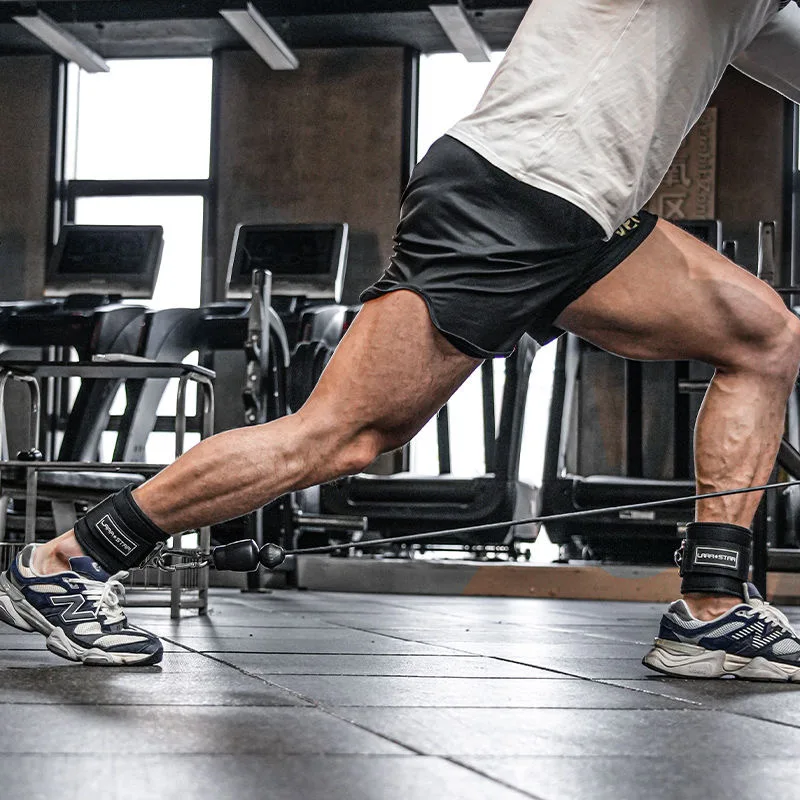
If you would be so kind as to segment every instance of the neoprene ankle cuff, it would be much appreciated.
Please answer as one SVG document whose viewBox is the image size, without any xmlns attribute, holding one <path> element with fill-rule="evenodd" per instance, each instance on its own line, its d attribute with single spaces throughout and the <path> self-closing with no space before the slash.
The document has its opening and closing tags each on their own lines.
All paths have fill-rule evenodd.
<svg viewBox="0 0 800 800">
<path fill-rule="evenodd" d="M 75 524 L 74 533 L 81 548 L 107 571 L 113 573 L 139 566 L 146 561 L 157 545 L 167 540 L 170 536 L 153 523 L 138 506 L 132 496 L 133 484 L 110 496 L 91 509 Z"/>
<path fill-rule="evenodd" d="M 743 584 L 748 581 L 751 560 L 752 532 L 747 528 L 733 524 L 710 522 L 688 524 L 686 536 L 676 554 L 682 580 L 681 593 L 713 593 L 743 597 Z"/>
</svg>

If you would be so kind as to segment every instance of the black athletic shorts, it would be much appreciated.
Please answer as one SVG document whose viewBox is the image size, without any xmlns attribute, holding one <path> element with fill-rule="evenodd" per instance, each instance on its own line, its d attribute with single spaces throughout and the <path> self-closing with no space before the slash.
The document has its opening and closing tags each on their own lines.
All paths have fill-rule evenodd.
<svg viewBox="0 0 800 800">
<path fill-rule="evenodd" d="M 566 307 L 631 254 L 653 229 L 658 218 L 644 211 L 629 219 L 607 242 L 602 227 L 586 213 L 562 198 L 516 180 L 452 137 L 446 136 L 436 141 L 414 171 L 404 195 L 390 266 L 376 283 L 361 294 L 362 303 L 398 289 L 410 289 L 425 299 L 434 325 L 463 353 L 478 358 L 509 355 L 525 331 L 543 345 L 563 333 L 553 323 Z"/>
</svg>

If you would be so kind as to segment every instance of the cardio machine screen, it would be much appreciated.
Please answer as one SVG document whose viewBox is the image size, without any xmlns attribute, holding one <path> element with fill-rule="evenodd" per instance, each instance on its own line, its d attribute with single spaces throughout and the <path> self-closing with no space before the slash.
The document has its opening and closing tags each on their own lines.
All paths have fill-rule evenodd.
<svg viewBox="0 0 800 800">
<path fill-rule="evenodd" d="M 252 272 L 257 269 L 269 271 L 272 275 L 272 290 L 274 294 L 303 296 L 339 300 L 346 264 L 348 226 L 344 223 L 321 225 L 239 225 L 236 230 L 229 266 L 228 297 L 249 296 Z"/>
<path fill-rule="evenodd" d="M 46 290 L 49 294 L 70 294 L 84 292 L 98 292 L 118 294 L 128 297 L 152 297 L 159 268 L 163 242 L 163 229 L 159 226 L 100 226 L 66 225 L 62 230 L 47 271 Z"/>
</svg>

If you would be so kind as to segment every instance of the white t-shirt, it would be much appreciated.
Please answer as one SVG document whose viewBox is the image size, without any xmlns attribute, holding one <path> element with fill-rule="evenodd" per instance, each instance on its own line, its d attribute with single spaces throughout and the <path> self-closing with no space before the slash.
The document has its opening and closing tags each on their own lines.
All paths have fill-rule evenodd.
<svg viewBox="0 0 800 800">
<path fill-rule="evenodd" d="M 566 199 L 592 216 L 609 235 L 648 201 L 666 173 L 682 141 L 707 106 L 708 101 L 729 63 L 800 103 L 800 8 L 793 3 L 782 10 L 780 0 L 534 0 L 476 110 L 448 132 L 514 178 Z"/>
</svg>

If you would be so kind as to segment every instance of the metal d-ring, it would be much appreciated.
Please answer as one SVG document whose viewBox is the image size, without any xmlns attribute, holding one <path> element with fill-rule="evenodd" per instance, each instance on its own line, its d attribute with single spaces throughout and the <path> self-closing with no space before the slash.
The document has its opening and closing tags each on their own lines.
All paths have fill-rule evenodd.
<svg viewBox="0 0 800 800">
<path fill-rule="evenodd" d="M 169 548 L 160 543 L 147 559 L 143 566 L 151 565 L 165 572 L 172 573 L 193 569 L 198 569 L 211 565 L 211 555 L 199 549 L 188 550 Z M 167 564 L 165 559 L 170 556 L 179 557 L 184 560 L 180 563 L 174 564 Z"/>
</svg>

